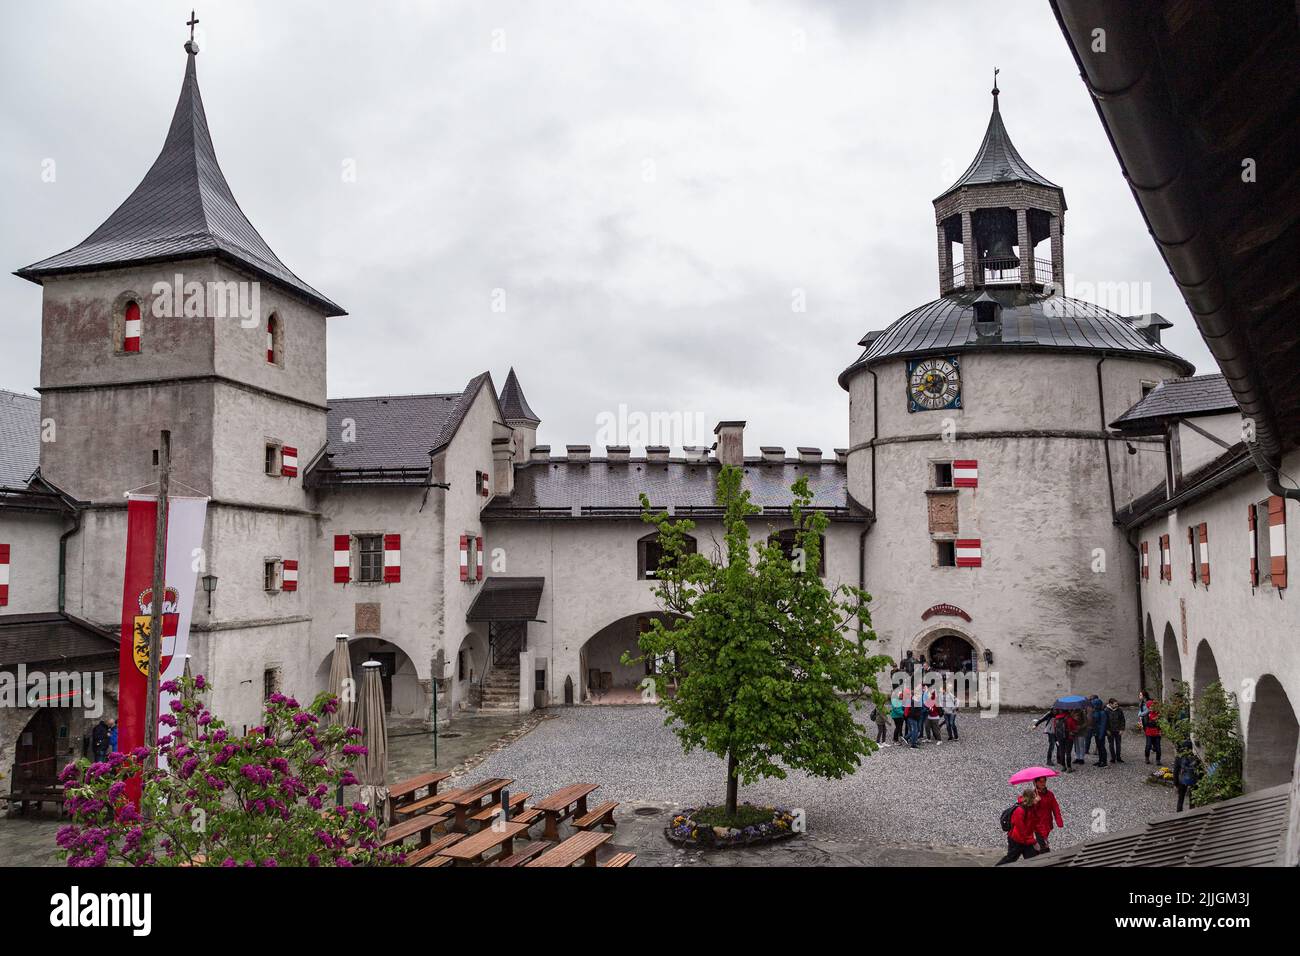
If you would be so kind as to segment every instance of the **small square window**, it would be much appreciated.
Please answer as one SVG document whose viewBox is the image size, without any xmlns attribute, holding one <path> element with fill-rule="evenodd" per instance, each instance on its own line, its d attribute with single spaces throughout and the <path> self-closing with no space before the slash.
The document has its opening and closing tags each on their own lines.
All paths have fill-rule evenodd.
<svg viewBox="0 0 1300 956">
<path fill-rule="evenodd" d="M 359 535 L 357 539 L 358 545 L 358 581 L 368 583 L 383 582 L 383 535 Z"/>
<path fill-rule="evenodd" d="M 941 540 L 935 542 L 935 567 L 956 567 L 955 542 L 950 540 Z"/>
<path fill-rule="evenodd" d="M 279 667 L 269 667 L 264 669 L 263 684 L 263 696 L 264 700 L 268 700 L 273 695 L 280 692 L 281 686 L 281 672 Z"/>
<path fill-rule="evenodd" d="M 953 474 L 951 462 L 935 462 L 933 465 L 933 487 L 940 488 L 948 488 L 953 487 Z"/>
<path fill-rule="evenodd" d="M 277 560 L 268 560 L 264 562 L 264 591 L 273 592 L 280 590 L 280 585 L 281 581 L 280 574 L 280 562 Z"/>
<path fill-rule="evenodd" d="M 279 477 L 281 473 L 280 445 L 272 443 L 265 444 L 265 474 L 269 476 Z"/>
</svg>

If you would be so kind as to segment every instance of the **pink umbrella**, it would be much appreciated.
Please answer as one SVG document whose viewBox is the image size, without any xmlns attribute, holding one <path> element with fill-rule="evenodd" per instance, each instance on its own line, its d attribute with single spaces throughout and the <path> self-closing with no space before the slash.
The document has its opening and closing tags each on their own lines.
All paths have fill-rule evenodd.
<svg viewBox="0 0 1300 956">
<path fill-rule="evenodd" d="M 1035 766 L 1022 769 L 1009 778 L 1008 783 L 1013 785 L 1030 782 L 1039 777 L 1053 777 L 1058 775 L 1057 771 L 1050 768 L 1039 766 Z"/>
</svg>

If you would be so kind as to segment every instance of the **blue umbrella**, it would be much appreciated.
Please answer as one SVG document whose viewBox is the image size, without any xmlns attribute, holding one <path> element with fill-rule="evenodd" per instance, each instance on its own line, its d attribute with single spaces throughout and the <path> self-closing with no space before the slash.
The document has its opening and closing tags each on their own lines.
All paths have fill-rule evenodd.
<svg viewBox="0 0 1300 956">
<path fill-rule="evenodd" d="M 1087 708 L 1088 698 L 1078 695 L 1071 695 L 1059 698 L 1053 705 L 1054 709 L 1067 710 Z"/>
</svg>

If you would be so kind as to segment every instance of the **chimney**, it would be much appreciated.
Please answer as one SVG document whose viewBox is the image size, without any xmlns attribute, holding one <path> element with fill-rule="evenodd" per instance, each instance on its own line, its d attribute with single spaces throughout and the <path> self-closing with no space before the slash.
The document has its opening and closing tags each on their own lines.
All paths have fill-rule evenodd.
<svg viewBox="0 0 1300 956">
<path fill-rule="evenodd" d="M 652 446 L 646 446 L 646 458 L 648 462 L 661 463 L 667 463 L 669 456 L 669 446 L 657 445 Z"/>
<path fill-rule="evenodd" d="M 763 462 L 770 464 L 774 463 L 779 464 L 784 463 L 785 457 L 785 449 L 781 446 L 761 446 L 760 450 Z"/>
<path fill-rule="evenodd" d="M 721 464 L 742 467 L 744 463 L 743 440 L 745 421 L 721 421 L 715 427 L 714 432 L 717 437 L 716 444 L 716 457 Z"/>
<path fill-rule="evenodd" d="M 530 451 L 529 462 L 548 462 L 550 459 L 550 445 L 534 445 Z"/>
<path fill-rule="evenodd" d="M 584 463 L 589 462 L 591 457 L 591 445 L 566 445 L 567 457 L 569 462 Z"/>
<path fill-rule="evenodd" d="M 683 450 L 686 461 L 693 463 L 700 463 L 707 462 L 709 456 L 710 446 L 685 446 Z"/>
<path fill-rule="evenodd" d="M 625 445 L 606 446 L 606 453 L 607 461 L 611 463 L 626 463 L 630 455 L 630 447 Z"/>
<path fill-rule="evenodd" d="M 834 448 L 835 459 L 838 464 L 846 464 L 848 456 L 848 449 L 844 448 Z"/>
<path fill-rule="evenodd" d="M 808 464 L 820 464 L 822 460 L 822 453 L 820 448 L 813 447 L 799 446 L 797 449 L 800 462 Z"/>
</svg>

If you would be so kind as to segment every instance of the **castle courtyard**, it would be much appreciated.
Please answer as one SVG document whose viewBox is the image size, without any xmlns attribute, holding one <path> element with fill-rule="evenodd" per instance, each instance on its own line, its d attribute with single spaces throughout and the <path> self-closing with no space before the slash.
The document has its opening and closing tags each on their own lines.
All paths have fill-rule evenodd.
<svg viewBox="0 0 1300 956">
<path fill-rule="evenodd" d="M 462 771 L 449 785 L 466 786 L 494 777 L 514 778 L 511 791 L 543 795 L 580 780 L 601 784 L 596 798 L 619 801 L 612 845 L 635 852 L 640 866 L 992 865 L 1005 851 L 1006 842 L 997 820 L 1016 790 L 1005 782 L 1014 770 L 1044 762 L 1045 739 L 1030 713 L 1003 711 L 994 719 L 962 714 L 957 743 L 923 743 L 918 750 L 890 745 L 866 760 L 856 774 L 839 781 L 815 780 L 799 773 L 741 788 L 741 799 L 805 810 L 807 834 L 763 850 L 685 851 L 667 842 L 662 831 L 675 809 L 719 801 L 723 784 L 722 762 L 708 753 L 683 754 L 675 736 L 662 723 L 663 713 L 653 705 L 553 708 L 543 716 L 457 717 L 439 739 L 439 768 Z M 1118 832 L 1174 810 L 1173 789 L 1147 783 L 1140 736 L 1126 734 L 1124 763 L 1097 769 L 1090 759 L 1072 775 L 1052 782 L 1065 814 L 1065 830 L 1053 834 L 1053 847 L 1065 847 L 1102 832 Z M 0 818 L 0 858 L 25 865 L 57 865 L 54 837 L 60 824 L 50 816 L 39 819 Z M 390 729 L 390 781 L 399 780 L 432 766 L 431 737 L 397 725 Z M 1089 829 L 1098 811 L 1104 811 L 1105 831 Z"/>
</svg>

